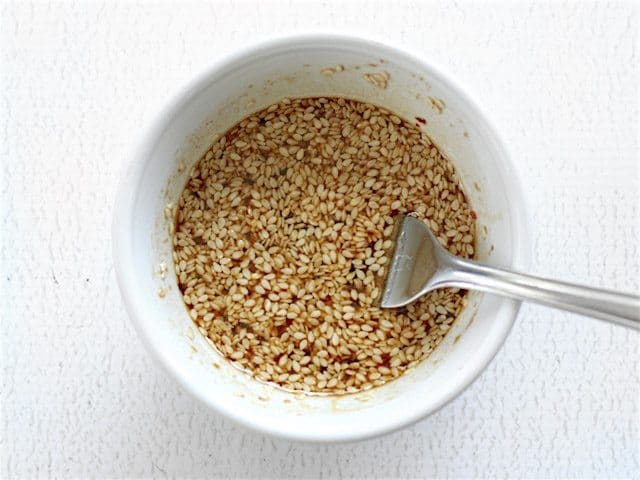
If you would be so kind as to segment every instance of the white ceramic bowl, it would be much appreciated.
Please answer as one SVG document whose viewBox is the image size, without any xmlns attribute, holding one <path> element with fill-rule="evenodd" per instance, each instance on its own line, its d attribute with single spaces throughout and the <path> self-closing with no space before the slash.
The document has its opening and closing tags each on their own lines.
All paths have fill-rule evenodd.
<svg viewBox="0 0 640 480">
<path fill-rule="evenodd" d="M 417 116 L 427 119 L 425 129 L 457 167 L 466 193 L 478 216 L 477 259 L 497 265 L 521 267 L 528 254 L 528 240 L 522 195 L 504 147 L 493 127 L 466 94 L 438 69 L 414 56 L 373 41 L 333 35 L 310 35 L 275 40 L 244 50 L 214 64 L 169 104 L 146 134 L 121 184 L 114 215 L 114 256 L 118 281 L 126 307 L 144 344 L 156 360 L 191 393 L 213 409 L 242 424 L 266 433 L 294 439 L 328 442 L 362 439 L 403 427 L 439 409 L 471 383 L 488 364 L 503 343 L 517 315 L 520 303 L 475 293 L 445 340 L 427 360 L 398 380 L 364 393 L 338 397 L 307 396 L 292 394 L 258 382 L 226 363 L 208 344 L 193 325 L 182 303 L 173 270 L 170 239 L 164 212 L 166 205 L 177 200 L 192 165 L 211 144 L 213 135 L 223 133 L 248 114 L 288 96 L 344 96 L 368 101 L 385 107 L 410 120 Z M 364 73 L 389 72 L 388 88 L 379 88 L 364 79 Z M 332 75 L 322 74 L 322 68 L 342 65 L 345 69 Z M 428 97 L 442 101 L 446 107 L 440 114 Z M 169 268 L 166 275 L 159 274 L 162 261 Z"/>
</svg>

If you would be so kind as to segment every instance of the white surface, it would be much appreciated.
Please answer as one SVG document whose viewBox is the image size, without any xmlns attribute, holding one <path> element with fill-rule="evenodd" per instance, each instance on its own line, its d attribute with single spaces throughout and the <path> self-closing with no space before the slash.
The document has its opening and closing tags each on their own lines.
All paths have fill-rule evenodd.
<svg viewBox="0 0 640 480">
<path fill-rule="evenodd" d="M 2 386 L 0 477 L 297 477 L 632 477 L 640 468 L 639 334 L 583 318 L 536 307 L 526 307 L 503 348 L 487 371 L 461 397 L 418 425 L 386 437 L 357 444 L 318 447 L 273 440 L 236 427 L 197 404 L 151 363 L 127 320 L 114 282 L 109 237 L 112 202 L 117 178 L 142 125 L 147 123 L 172 91 L 202 69 L 209 60 L 243 42 L 278 32 L 325 28 L 380 36 L 419 50 L 448 69 L 489 112 L 509 144 L 523 178 L 533 220 L 535 272 L 596 285 L 638 291 L 640 255 L 638 120 L 638 10 L 632 3 L 474 4 L 403 2 L 392 8 L 386 2 L 354 2 L 345 7 L 328 1 L 315 3 L 273 2 L 179 6 L 123 4 L 0 5 L 1 159 L 0 193 Z"/>
</svg>

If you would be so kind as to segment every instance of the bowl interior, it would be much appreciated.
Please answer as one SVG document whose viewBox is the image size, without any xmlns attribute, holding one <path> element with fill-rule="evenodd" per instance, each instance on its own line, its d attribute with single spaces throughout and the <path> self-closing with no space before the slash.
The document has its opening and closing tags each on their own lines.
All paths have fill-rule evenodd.
<svg viewBox="0 0 640 480">
<path fill-rule="evenodd" d="M 123 183 L 116 211 L 115 234 L 116 266 L 125 301 L 139 333 L 151 352 L 186 388 L 209 405 L 248 426 L 279 435 L 309 440 L 344 440 L 364 437 L 398 428 L 437 409 L 467 386 L 486 366 L 504 340 L 517 312 L 518 303 L 472 293 L 469 304 L 441 345 L 427 360 L 398 380 L 367 392 L 339 397 L 307 396 L 286 392 L 258 382 L 229 365 L 208 344 L 194 326 L 183 306 L 174 276 L 166 206 L 178 199 L 191 167 L 208 148 L 214 138 L 247 115 L 287 96 L 343 96 L 371 102 L 389 109 L 409 120 L 421 117 L 427 121 L 422 127 L 455 164 L 471 203 L 478 216 L 477 259 L 497 265 L 512 266 L 522 258 L 523 225 L 519 218 L 521 202 L 508 165 L 508 158 L 491 128 L 467 97 L 429 65 L 396 50 L 370 41 L 332 37 L 308 37 L 272 43 L 247 51 L 216 65 L 174 102 L 143 142 L 139 155 Z M 372 73 L 389 74 L 386 88 L 369 82 L 364 76 Z M 166 275 L 161 275 L 161 263 L 169 269 Z"/>
</svg>

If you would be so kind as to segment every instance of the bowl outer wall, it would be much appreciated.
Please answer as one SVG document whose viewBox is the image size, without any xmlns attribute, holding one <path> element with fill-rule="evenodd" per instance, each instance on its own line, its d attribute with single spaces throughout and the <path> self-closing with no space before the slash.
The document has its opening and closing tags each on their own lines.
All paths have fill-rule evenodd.
<svg viewBox="0 0 640 480">
<path fill-rule="evenodd" d="M 458 395 L 478 377 L 502 346 L 514 322 L 520 307 L 520 302 L 504 300 L 510 319 L 500 331 L 495 332 L 490 350 L 485 353 L 483 360 L 475 365 L 437 402 L 408 414 L 401 412 L 396 416 L 379 420 L 355 429 L 326 432 L 301 431 L 289 425 L 264 421 L 258 417 L 247 418 L 207 396 L 194 384 L 184 379 L 169 358 L 164 355 L 152 332 L 142 326 L 138 319 L 143 317 L 145 313 L 134 297 L 136 289 L 133 268 L 133 246 L 130 232 L 133 225 L 133 206 L 136 200 L 137 187 L 141 182 L 146 163 L 155 141 L 179 112 L 199 91 L 211 83 L 213 77 L 251 59 L 278 49 L 300 47 L 311 45 L 351 45 L 375 49 L 388 58 L 402 57 L 447 84 L 467 106 L 469 110 L 488 130 L 500 149 L 504 152 L 503 158 L 509 158 L 503 142 L 492 124 L 462 89 L 438 68 L 421 60 L 420 56 L 409 53 L 406 48 L 396 48 L 372 40 L 333 34 L 309 34 L 278 38 L 245 48 L 214 63 L 178 94 L 159 115 L 142 140 L 131 164 L 127 166 L 119 187 L 114 211 L 113 232 L 113 246 L 116 275 L 124 303 L 139 336 L 156 361 L 189 392 L 208 406 L 245 426 L 264 433 L 296 440 L 320 442 L 347 441 L 373 437 L 404 427 L 436 411 Z M 520 184 L 511 163 L 501 163 L 500 167 L 505 178 L 509 178 L 511 190 L 506 193 L 513 203 L 510 209 L 513 227 L 513 265 L 523 268 L 529 258 L 529 241 L 528 218 Z"/>
</svg>

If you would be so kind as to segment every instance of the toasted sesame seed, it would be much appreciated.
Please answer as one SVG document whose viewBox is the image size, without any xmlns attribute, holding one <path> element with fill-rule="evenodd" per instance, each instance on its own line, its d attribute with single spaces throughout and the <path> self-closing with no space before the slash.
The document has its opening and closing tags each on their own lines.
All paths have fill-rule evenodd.
<svg viewBox="0 0 640 480">
<path fill-rule="evenodd" d="M 395 378 L 428 356 L 445 336 L 465 302 L 465 292 L 457 289 L 437 289 L 402 310 L 383 310 L 375 307 L 389 259 L 394 215 L 411 212 L 425 222 L 452 253 L 468 258 L 474 255 L 475 220 L 453 167 L 425 133 L 385 109 L 357 101 L 337 98 L 302 98 L 284 100 L 246 118 L 219 138 L 195 165 L 178 203 L 167 207 L 165 215 L 172 222 L 173 258 L 178 285 L 189 314 L 207 341 L 236 365 L 259 378 L 294 391 L 326 393 L 351 393 L 379 386 Z M 390 76 L 378 71 L 367 78 L 374 86 L 385 88 Z M 161 265 L 161 275 L 168 270 Z"/>
</svg>

